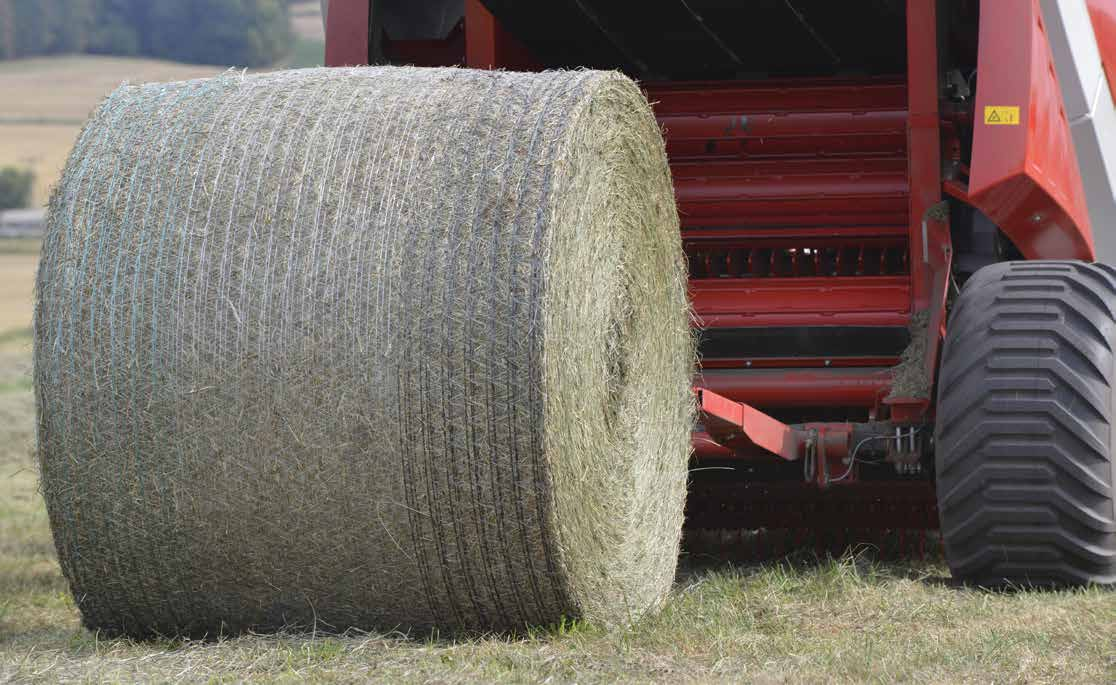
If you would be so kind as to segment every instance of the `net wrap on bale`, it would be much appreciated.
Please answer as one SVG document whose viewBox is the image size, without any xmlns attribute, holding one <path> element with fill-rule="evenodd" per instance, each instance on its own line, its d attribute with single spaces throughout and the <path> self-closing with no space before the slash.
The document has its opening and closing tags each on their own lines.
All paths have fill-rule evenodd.
<svg viewBox="0 0 1116 685">
<path fill-rule="evenodd" d="M 524 74 L 462 70 L 374 67 L 286 72 L 119 88 L 100 106 L 80 135 L 51 203 L 37 286 L 35 373 L 42 486 L 62 568 L 88 627 L 136 635 L 209 634 L 255 629 L 512 628 L 579 616 L 607 624 L 626 623 L 657 607 L 672 583 L 681 525 L 692 409 L 689 381 L 693 360 L 677 217 L 660 133 L 639 88 L 619 74 L 589 71 Z"/>
</svg>

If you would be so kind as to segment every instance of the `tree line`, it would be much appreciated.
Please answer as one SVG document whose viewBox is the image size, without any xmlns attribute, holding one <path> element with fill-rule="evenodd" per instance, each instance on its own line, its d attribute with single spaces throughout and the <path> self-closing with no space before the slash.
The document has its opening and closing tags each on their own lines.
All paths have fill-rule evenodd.
<svg viewBox="0 0 1116 685">
<path fill-rule="evenodd" d="M 86 53 L 150 57 L 186 62 L 256 67 L 270 65 L 286 54 L 291 44 L 288 0 L 0 0 L 0 59 L 64 53 Z"/>
</svg>

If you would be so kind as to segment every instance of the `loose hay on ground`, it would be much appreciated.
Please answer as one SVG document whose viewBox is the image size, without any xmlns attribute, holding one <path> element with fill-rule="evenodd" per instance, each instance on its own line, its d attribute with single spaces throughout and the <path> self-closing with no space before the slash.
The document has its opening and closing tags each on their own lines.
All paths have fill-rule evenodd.
<svg viewBox="0 0 1116 685">
<path fill-rule="evenodd" d="M 199 634 L 295 626 L 322 629 L 416 627 L 508 628 L 581 616 L 608 624 L 625 623 L 659 606 L 671 584 L 678 550 L 692 405 L 688 388 L 693 359 L 675 206 L 660 134 L 638 87 L 621 75 L 591 71 L 527 74 L 442 69 L 305 70 L 119 89 L 98 109 L 78 140 L 52 204 L 37 286 L 35 370 L 43 487 L 61 564 L 88 627 L 136 634 Z"/>
</svg>

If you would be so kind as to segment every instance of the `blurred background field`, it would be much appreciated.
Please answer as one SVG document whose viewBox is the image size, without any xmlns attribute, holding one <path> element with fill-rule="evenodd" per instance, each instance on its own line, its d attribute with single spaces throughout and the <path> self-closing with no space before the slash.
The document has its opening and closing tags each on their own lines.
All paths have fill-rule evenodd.
<svg viewBox="0 0 1116 685">
<path fill-rule="evenodd" d="M 0 60 L 0 166 L 31 170 L 36 175 L 28 207 L 42 207 L 49 198 L 50 189 L 59 177 L 71 147 L 85 120 L 102 99 L 123 82 L 139 83 L 183 80 L 213 76 L 233 64 L 192 64 L 135 56 L 115 56 L 96 54 L 65 54 Z M 290 4 L 290 36 L 280 58 L 271 65 L 257 66 L 256 69 L 310 67 L 321 65 L 324 51 L 324 33 L 318 0 L 300 0 Z"/>
<path fill-rule="evenodd" d="M 38 259 L 38 240 L 1 239 L 0 248 L 0 340 L 12 337 L 22 332 L 29 332 L 32 315 L 32 296 L 35 272 Z"/>
<path fill-rule="evenodd" d="M 125 80 L 135 83 L 191 79 L 210 76 L 219 72 L 219 68 L 199 65 L 187 65 L 153 60 L 89 55 L 67 55 L 0 62 L 0 91 L 6 95 L 0 101 L 0 166 L 30 167 L 36 178 L 31 206 L 41 206 L 46 203 L 50 189 L 59 177 L 72 145 L 86 118 L 102 99 Z"/>
</svg>

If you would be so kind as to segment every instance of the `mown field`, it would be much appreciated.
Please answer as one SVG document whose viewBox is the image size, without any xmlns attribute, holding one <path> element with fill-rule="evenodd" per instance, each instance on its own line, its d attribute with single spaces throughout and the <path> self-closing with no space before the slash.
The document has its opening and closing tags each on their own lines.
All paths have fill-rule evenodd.
<svg viewBox="0 0 1116 685">
<path fill-rule="evenodd" d="M 953 586 L 941 563 L 884 563 L 873 561 L 871 549 L 852 550 L 838 559 L 819 560 L 802 550 L 787 560 L 760 565 L 729 564 L 733 546 L 708 544 L 684 552 L 675 588 L 663 612 L 623 631 L 607 632 L 590 625 L 569 625 L 515 638 L 497 635 L 452 641 L 429 635 L 376 634 L 247 636 L 210 643 L 169 640 L 145 643 L 104 639 L 81 628 L 78 615 L 56 563 L 34 463 L 34 413 L 30 369 L 30 296 L 37 244 L 25 241 L 0 242 L 0 682 L 392 682 L 746 682 L 1091 683 L 1116 682 L 1116 593 L 1100 590 L 995 593 Z"/>
<path fill-rule="evenodd" d="M 0 166 L 16 166 L 33 170 L 37 176 L 31 206 L 42 206 L 48 201 L 50 189 L 57 181 L 73 143 L 87 117 L 103 98 L 123 82 L 139 83 L 184 80 L 212 76 L 224 70 L 219 66 L 181 64 L 156 60 L 83 55 L 0 61 Z M 318 0 L 303 0 L 291 4 L 293 43 L 290 54 L 276 68 L 319 66 L 324 52 L 324 36 Z"/>
<path fill-rule="evenodd" d="M 219 67 L 178 64 L 153 60 L 78 55 L 7 61 L 0 61 L 0 150 L 0 166 L 12 165 L 32 169 L 36 175 L 32 206 L 42 206 L 48 199 L 50 189 L 57 180 L 84 121 L 104 97 L 124 81 L 136 83 L 190 79 L 210 76 L 222 71 Z"/>
</svg>

